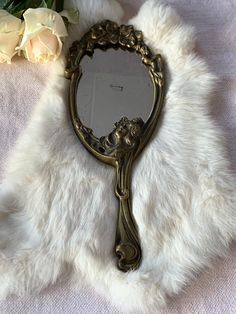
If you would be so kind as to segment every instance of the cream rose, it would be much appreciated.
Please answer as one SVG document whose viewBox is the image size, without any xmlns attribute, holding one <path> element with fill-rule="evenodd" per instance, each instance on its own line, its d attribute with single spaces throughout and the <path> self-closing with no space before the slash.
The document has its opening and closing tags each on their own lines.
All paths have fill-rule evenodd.
<svg viewBox="0 0 236 314">
<path fill-rule="evenodd" d="M 20 37 L 22 30 L 22 21 L 4 10 L 0 10 L 0 63 L 6 63 L 4 62 L 11 63 L 12 58 L 16 53 L 17 52 L 16 48 L 19 43 Z"/>
<path fill-rule="evenodd" d="M 61 53 L 62 45 L 61 38 L 68 35 L 65 25 L 61 16 L 56 12 L 46 8 L 39 8 L 35 9 L 28 9 L 23 15 L 25 22 L 25 29 L 22 40 L 20 46 L 20 50 L 22 50 L 26 58 L 30 61 L 35 63 L 40 62 L 44 63 L 50 61 L 55 61 Z"/>
</svg>

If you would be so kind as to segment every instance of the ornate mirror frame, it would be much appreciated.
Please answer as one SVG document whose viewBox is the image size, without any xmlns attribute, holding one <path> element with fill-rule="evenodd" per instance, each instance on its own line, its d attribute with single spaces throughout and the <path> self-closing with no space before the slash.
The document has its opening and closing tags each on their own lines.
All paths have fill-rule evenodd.
<svg viewBox="0 0 236 314">
<path fill-rule="evenodd" d="M 118 258 L 118 268 L 125 272 L 138 268 L 141 262 L 142 255 L 138 229 L 132 212 L 131 195 L 131 174 L 133 162 L 143 149 L 150 138 L 158 122 L 163 105 L 164 97 L 164 82 L 163 63 L 160 55 L 153 55 L 148 47 L 144 42 L 142 32 L 134 29 L 132 25 L 119 25 L 109 20 L 105 20 L 100 23 L 96 24 L 83 36 L 81 40 L 73 43 L 69 51 L 65 76 L 71 80 L 69 94 L 69 105 L 70 115 L 73 127 L 76 134 L 87 150 L 98 159 L 116 168 L 116 173 L 117 177 L 115 191 L 116 196 L 119 201 L 119 209 L 115 245 L 115 252 Z M 98 48 L 104 50 L 111 48 L 120 49 L 131 52 L 136 52 L 140 57 L 143 64 L 148 68 L 151 79 L 153 83 L 154 95 L 152 111 L 145 123 L 140 117 L 130 120 L 125 117 L 115 123 L 113 131 L 109 135 L 98 138 L 94 135 L 92 129 L 87 127 L 81 122 L 77 108 L 77 88 L 82 75 L 82 70 L 80 64 L 82 58 L 86 55 L 93 56 L 94 50 Z"/>
</svg>

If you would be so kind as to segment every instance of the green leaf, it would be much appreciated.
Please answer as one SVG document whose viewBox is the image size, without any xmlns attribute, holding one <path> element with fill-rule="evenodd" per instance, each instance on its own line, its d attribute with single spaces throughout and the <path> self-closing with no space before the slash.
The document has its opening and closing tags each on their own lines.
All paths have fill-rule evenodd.
<svg viewBox="0 0 236 314">
<path fill-rule="evenodd" d="M 21 10 L 13 14 L 14 16 L 21 19 L 23 16 L 23 12 L 24 14 L 25 10 Z"/>
<path fill-rule="evenodd" d="M 59 14 L 68 20 L 69 23 L 74 24 L 78 24 L 80 16 L 79 14 L 79 10 L 71 9 L 67 10 L 64 10 L 61 12 Z"/>
<path fill-rule="evenodd" d="M 47 8 L 52 9 L 52 8 L 54 4 L 54 0 L 48 0 L 46 1 L 47 5 Z"/>
<path fill-rule="evenodd" d="M 16 5 L 9 8 L 11 9 L 8 9 L 9 13 L 13 14 L 14 15 L 18 12 L 25 9 L 25 3 L 23 2 L 21 2 Z"/>
<path fill-rule="evenodd" d="M 6 10 L 11 6 L 14 1 L 15 0 L 1 0 L 0 2 L 0 6 L 1 8 Z"/>
<path fill-rule="evenodd" d="M 18 17 L 22 15 L 20 12 L 29 8 L 36 8 L 43 7 L 47 8 L 48 6 L 47 2 L 49 2 L 49 6 L 52 6 L 54 2 L 54 0 L 48 0 L 46 3 L 46 0 L 4 0 L 0 0 L 0 8 L 4 8 L 5 9 L 10 13 Z"/>
<path fill-rule="evenodd" d="M 47 7 L 47 5 L 46 1 L 42 0 L 28 0 L 27 2 L 26 0 L 25 9 L 30 8 L 46 7 Z"/>
<path fill-rule="evenodd" d="M 21 3 L 22 5 L 22 3 L 26 3 L 27 0 L 21 1 L 23 0 L 14 0 L 13 6 L 17 5 Z"/>
<path fill-rule="evenodd" d="M 9 1 L 5 0 L 0 0 L 0 8 L 3 8 L 5 6 L 3 5 L 7 5 L 5 4 Z"/>
<path fill-rule="evenodd" d="M 47 8 L 47 5 L 46 0 L 45 2 L 44 0 L 40 2 L 42 3 L 38 6 L 41 7 Z"/>
</svg>

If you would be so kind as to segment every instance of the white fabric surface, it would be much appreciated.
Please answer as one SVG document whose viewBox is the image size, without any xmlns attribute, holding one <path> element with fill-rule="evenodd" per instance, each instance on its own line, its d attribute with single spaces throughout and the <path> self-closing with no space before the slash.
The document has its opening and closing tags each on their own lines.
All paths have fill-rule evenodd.
<svg viewBox="0 0 236 314">
<path fill-rule="evenodd" d="M 228 141 L 229 151 L 232 161 L 232 171 L 236 171 L 236 149 L 234 144 L 236 131 L 236 112 L 235 108 L 236 84 L 235 57 L 236 29 L 236 2 L 228 0 L 204 1 L 171 0 L 166 2 L 173 6 L 187 23 L 193 25 L 197 30 L 199 54 L 205 57 L 212 71 L 221 79 L 221 83 L 212 102 L 212 113 L 219 124 L 224 130 Z M 231 255 L 224 260 L 215 262 L 213 270 L 207 270 L 180 295 L 171 301 L 167 310 L 159 311 L 163 313 L 236 313 L 236 307 L 236 254 L 235 245 L 232 245 Z M 8 83 L 12 75 L 6 65 L 2 66 L 0 75 L 1 84 L 0 99 L 8 96 L 7 107 L 0 107 L 0 124 L 1 134 L 0 143 L 0 174 L 4 174 L 4 161 L 21 130 L 26 124 L 29 115 L 39 96 L 40 90 L 43 86 L 44 78 L 49 70 L 48 66 L 39 67 L 20 60 L 20 61 L 12 65 L 11 71 L 18 71 L 19 75 L 12 86 L 12 94 L 22 88 L 22 94 L 27 95 L 16 104 L 11 104 L 11 95 L 4 93 L 4 86 L 9 88 Z M 117 313 L 119 312 L 102 299 L 90 288 L 81 283 L 80 287 L 73 288 L 73 284 L 58 284 L 36 297 L 31 297 L 23 299 L 12 299 L 0 303 L 0 313 Z M 142 0 L 127 1 L 121 1 L 126 12 L 126 19 L 132 16 L 141 4 Z"/>
</svg>

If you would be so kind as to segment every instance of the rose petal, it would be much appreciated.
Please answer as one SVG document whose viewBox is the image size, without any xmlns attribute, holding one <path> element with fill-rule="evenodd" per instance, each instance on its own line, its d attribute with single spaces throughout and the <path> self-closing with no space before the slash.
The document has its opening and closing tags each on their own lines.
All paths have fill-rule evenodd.
<svg viewBox="0 0 236 314">
<path fill-rule="evenodd" d="M 2 33 L 0 33 L 0 53 L 5 55 L 9 57 L 10 60 L 16 53 L 17 53 L 16 48 L 18 44 L 20 36 L 18 31 L 14 31 L 16 32 Z"/>
<path fill-rule="evenodd" d="M 58 46 L 58 39 L 55 35 L 54 36 L 50 30 L 47 29 L 42 32 L 38 34 L 38 38 L 41 44 L 47 48 L 47 50 L 51 52 L 51 54 L 57 54 Z"/>
<path fill-rule="evenodd" d="M 0 52 L 0 63 L 5 63 L 6 61 L 9 65 L 11 62 L 11 58 L 7 55 L 3 53 Z"/>
<path fill-rule="evenodd" d="M 25 22 L 26 25 L 25 30 L 26 34 L 33 33 L 35 34 L 45 28 L 49 28 L 59 36 L 64 37 L 68 35 L 64 22 L 61 16 L 56 12 L 52 10 L 45 8 L 38 8 L 36 9 L 28 9 L 23 15 Z"/>
<path fill-rule="evenodd" d="M 14 16 L 10 14 L 6 11 L 4 10 L 0 10 L 0 33 L 5 33 L 15 31 L 19 31 L 21 27 L 22 21 Z"/>
<path fill-rule="evenodd" d="M 20 35 L 22 27 L 22 21 L 19 19 L 10 14 L 6 11 L 4 10 L 0 10 L 0 63 L 1 63 L 5 62 L 10 63 L 12 58 L 16 53 L 16 48 L 20 40 Z"/>
<path fill-rule="evenodd" d="M 31 41 L 29 41 L 25 47 L 24 52 L 25 58 L 31 62 L 35 63 L 36 62 L 34 54 L 32 52 L 32 48 Z"/>
</svg>

